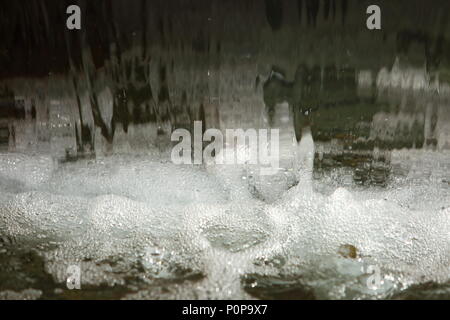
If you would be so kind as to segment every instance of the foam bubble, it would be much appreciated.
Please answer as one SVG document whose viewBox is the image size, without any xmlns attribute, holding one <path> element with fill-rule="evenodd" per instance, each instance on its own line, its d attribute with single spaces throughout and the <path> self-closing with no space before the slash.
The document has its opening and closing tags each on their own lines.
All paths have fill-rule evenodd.
<svg viewBox="0 0 450 320">
<path fill-rule="evenodd" d="M 101 284 L 131 286 L 126 278 L 136 279 L 138 291 L 149 285 L 158 286 L 159 281 L 171 286 L 167 298 L 194 296 L 205 298 L 250 298 L 240 281 L 253 273 L 257 282 L 268 283 L 280 281 L 292 284 L 289 279 L 302 276 L 305 282 L 293 284 L 311 287 L 317 297 L 337 298 L 386 297 L 406 286 L 425 281 L 445 282 L 449 280 L 450 250 L 449 236 L 450 218 L 449 188 L 440 180 L 430 179 L 412 183 L 417 177 L 395 180 L 385 189 L 335 188 L 332 192 L 321 193 L 314 189 L 315 182 L 309 178 L 309 171 L 300 171 L 300 182 L 272 201 L 263 200 L 252 190 L 271 180 L 250 180 L 247 167 L 190 167 L 176 166 L 159 160 L 116 156 L 109 158 L 65 164 L 55 170 L 44 160 L 44 174 L 37 173 L 39 158 L 21 158 L 22 173 L 15 162 L 4 162 L 1 174 L 25 183 L 34 191 L 0 187 L 0 234 L 25 241 L 51 242 L 54 246 L 43 251 L 46 269 L 58 283 L 63 283 L 67 266 L 75 263 L 83 267 L 86 284 L 97 285 Z M 378 266 L 382 272 L 383 285 L 375 292 L 369 293 L 365 284 L 368 277 L 363 268 L 369 265 Z M 355 259 L 339 257 L 341 245 L 353 246 L 358 255 Z"/>
<path fill-rule="evenodd" d="M 26 188 L 36 187 L 49 180 L 54 170 L 53 160 L 47 156 L 31 156 L 23 154 L 4 154 L 0 153 L 0 187 L 15 190 Z"/>
</svg>

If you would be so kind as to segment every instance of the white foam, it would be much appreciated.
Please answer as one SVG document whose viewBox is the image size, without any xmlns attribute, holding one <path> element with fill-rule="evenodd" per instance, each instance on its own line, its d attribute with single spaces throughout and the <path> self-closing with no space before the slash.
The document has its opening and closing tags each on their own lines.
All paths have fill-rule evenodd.
<svg viewBox="0 0 450 320">
<path fill-rule="evenodd" d="M 36 187 L 50 179 L 54 169 L 54 166 L 52 158 L 47 156 L 31 156 L 23 154 L 10 153 L 4 154 L 0 153 L 0 184 L 6 187 L 9 182 L 9 187 L 17 186 L 18 183 L 24 187 Z"/>
<path fill-rule="evenodd" d="M 240 277 L 257 269 L 254 262 L 262 259 L 267 262 L 275 256 L 286 261 L 284 268 L 293 272 L 317 269 L 329 277 L 330 297 L 339 297 L 338 287 L 342 285 L 354 286 L 350 280 L 349 270 L 357 269 L 367 261 L 397 275 L 395 279 L 386 274 L 385 279 L 391 283 L 378 293 L 382 297 L 397 283 L 416 283 L 428 280 L 448 281 L 450 260 L 450 190 L 443 182 L 436 179 L 422 180 L 419 185 L 410 184 L 416 177 L 392 182 L 386 190 L 374 189 L 358 190 L 339 188 L 327 195 L 313 190 L 314 182 L 311 177 L 314 145 L 307 131 L 299 146 L 299 183 L 271 204 L 254 198 L 243 167 L 211 168 L 177 166 L 155 159 L 118 156 L 63 165 L 54 172 L 50 163 L 39 158 L 5 156 L 0 171 L 4 176 L 34 187 L 35 191 L 15 190 L 0 186 L 0 231 L 17 239 L 40 239 L 55 242 L 56 248 L 45 253 L 46 268 L 59 283 L 64 281 L 65 268 L 73 262 L 80 263 L 85 271 L 88 284 L 125 284 L 124 279 L 103 261 L 122 259 L 131 271 L 137 262 L 146 270 L 139 275 L 144 279 L 177 277 L 179 268 L 204 274 L 205 278 L 194 287 L 188 285 L 173 295 L 192 294 L 192 289 L 199 298 L 247 298 L 240 285 Z M 336 253 L 342 244 L 355 245 L 362 259 L 344 263 Z M 277 272 L 277 268 L 268 263 L 263 272 Z M 364 277 L 359 271 L 353 277 Z M 441 161 L 440 156 L 432 157 L 435 161 Z"/>
</svg>

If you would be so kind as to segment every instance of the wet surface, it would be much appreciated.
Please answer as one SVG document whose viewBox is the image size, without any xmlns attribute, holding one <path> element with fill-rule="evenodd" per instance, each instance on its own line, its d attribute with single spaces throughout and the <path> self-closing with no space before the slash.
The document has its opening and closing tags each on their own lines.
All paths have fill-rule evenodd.
<svg viewBox="0 0 450 320">
<path fill-rule="evenodd" d="M 408 299 L 415 298 L 448 299 L 448 262 L 449 256 L 448 230 L 449 190 L 446 181 L 448 158 L 434 155 L 434 170 L 427 173 L 416 154 L 404 152 L 391 157 L 391 165 L 396 164 L 403 175 L 394 175 L 381 186 L 377 184 L 361 184 L 351 176 L 349 180 L 342 180 L 346 167 L 314 168 L 311 190 L 306 176 L 296 176 L 297 184 L 293 185 L 288 180 L 271 178 L 263 181 L 249 179 L 250 168 L 229 167 L 216 170 L 209 166 L 207 175 L 202 168 L 179 168 L 166 161 L 135 157 L 117 156 L 100 160 L 86 160 L 62 164 L 56 168 L 42 159 L 9 157 L 8 163 L 19 164 L 30 171 L 2 171 L 23 184 L 14 190 L 6 184 L 2 187 L 0 264 L 3 271 L 0 289 L 3 298 L 52 299 L 172 299 L 194 298 L 329 299 Z M 67 290 L 67 268 L 72 265 L 79 266 L 81 271 L 81 290 Z M 379 268 L 381 281 L 375 289 L 369 289 L 370 266 Z M 189 177 L 189 184 L 174 193 L 173 185 L 180 176 L 184 182 Z M 261 195 L 268 192 L 281 194 L 279 198 L 266 202 Z M 429 154 L 425 152 L 421 156 L 429 163 Z M 414 163 L 405 163 L 408 154 Z M 47 165 L 49 174 L 43 175 Z"/>
<path fill-rule="evenodd" d="M 16 1 L 3 2 L 0 18 L 0 299 L 449 299 L 450 231 L 450 78 L 449 1 L 378 1 L 382 11 L 382 30 L 367 30 L 365 23 L 368 1 L 335 0 L 325 1 L 160 1 L 122 0 L 75 1 L 82 9 L 83 27 L 77 31 L 65 28 L 67 1 Z M 223 165 L 212 163 L 197 165 L 176 165 L 171 161 L 172 131 L 181 128 L 194 135 L 195 121 L 201 121 L 203 134 L 207 129 L 278 129 L 280 141 L 279 168 L 273 175 L 260 175 L 260 164 Z M 68 268 L 76 266 L 81 271 L 81 290 L 67 290 Z"/>
</svg>

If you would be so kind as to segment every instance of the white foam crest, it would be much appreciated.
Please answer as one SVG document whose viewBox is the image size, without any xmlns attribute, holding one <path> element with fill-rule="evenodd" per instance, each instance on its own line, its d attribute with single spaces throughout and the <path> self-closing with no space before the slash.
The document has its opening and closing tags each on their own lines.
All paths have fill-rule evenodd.
<svg viewBox="0 0 450 320">
<path fill-rule="evenodd" d="M 149 203 L 152 207 L 162 207 L 176 204 L 185 205 L 193 202 L 208 203 L 224 202 L 228 197 L 224 187 L 213 177 L 208 176 L 200 167 L 177 166 L 165 161 L 154 160 L 141 158 L 115 156 L 110 158 L 105 158 L 94 161 L 79 161 L 73 164 L 69 164 L 57 172 L 45 188 L 50 192 L 65 195 L 77 195 L 85 197 L 94 197 L 104 195 L 114 195 L 126 197 L 133 200 Z"/>
</svg>

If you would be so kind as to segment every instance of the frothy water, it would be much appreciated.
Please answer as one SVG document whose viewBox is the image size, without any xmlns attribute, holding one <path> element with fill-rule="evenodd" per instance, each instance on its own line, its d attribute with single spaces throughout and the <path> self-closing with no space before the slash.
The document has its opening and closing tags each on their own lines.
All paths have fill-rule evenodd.
<svg viewBox="0 0 450 320">
<path fill-rule="evenodd" d="M 252 171 L 244 165 L 177 166 L 158 157 L 116 156 L 57 165 L 44 157 L 7 154 L 1 156 L 0 231 L 4 255 L 10 242 L 19 247 L 31 247 L 44 263 L 44 271 L 55 284 L 54 295 L 63 292 L 68 265 L 80 265 L 82 272 L 82 288 L 102 287 L 104 292 L 120 290 L 116 297 L 125 298 L 160 299 L 195 298 L 207 299 L 234 298 L 300 298 L 363 299 L 396 297 L 409 288 L 432 282 L 448 294 L 450 255 L 450 182 L 437 173 L 448 172 L 450 157 L 441 153 L 426 153 L 427 161 L 435 171 L 424 175 L 397 176 L 386 188 L 333 187 L 327 184 L 327 179 L 313 180 L 314 146 L 310 129 L 305 128 L 297 148 L 295 175 L 298 183 L 293 186 L 283 179 L 252 180 Z M 15 295 L 26 297 L 45 297 L 49 294 L 31 285 Z M 261 188 L 268 188 L 279 197 L 270 202 L 255 195 L 260 194 Z M 409 151 L 402 151 L 402 167 L 413 173 L 414 162 L 407 162 Z M 369 287 L 371 270 L 379 270 L 379 281 Z M 421 155 L 415 154 L 411 159 L 419 159 Z M 13 293 L 5 291 L 3 295 L 7 297 Z"/>
</svg>

